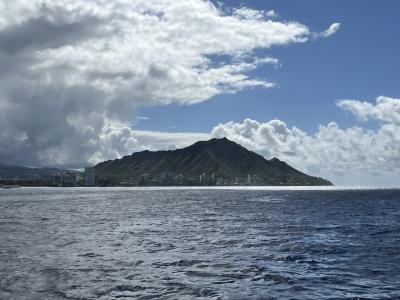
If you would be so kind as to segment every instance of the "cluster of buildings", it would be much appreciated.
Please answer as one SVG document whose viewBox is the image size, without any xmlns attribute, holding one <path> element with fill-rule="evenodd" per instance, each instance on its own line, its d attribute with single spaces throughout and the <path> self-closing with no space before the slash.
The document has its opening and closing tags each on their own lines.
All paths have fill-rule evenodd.
<svg viewBox="0 0 400 300">
<path fill-rule="evenodd" d="M 204 173 L 199 175 L 199 185 L 211 186 L 216 185 L 217 182 L 216 181 L 215 173 L 213 173 L 208 176 Z"/>
<path fill-rule="evenodd" d="M 53 176 L 53 180 L 52 185 L 58 187 L 72 187 L 81 186 L 83 181 L 83 177 L 82 177 L 81 173 L 71 172 L 63 172 Z"/>
<path fill-rule="evenodd" d="M 33 175 L 27 174 L 23 174 L 21 175 L 9 176 L 1 177 L 0 180 L 0 186 L 14 185 L 17 186 L 28 186 L 33 187 L 38 186 L 36 187 L 45 186 L 54 186 L 54 176 L 50 174 L 46 175 L 39 175 L 35 174 Z"/>
<path fill-rule="evenodd" d="M 140 175 L 137 181 L 137 185 L 142 186 L 181 186 L 186 184 L 186 178 L 181 174 L 176 175 L 173 173 L 169 172 L 165 172 L 159 176 L 151 176 L 148 174 L 144 174 Z M 135 181 L 132 177 L 129 182 L 134 185 Z"/>
<path fill-rule="evenodd" d="M 117 182 L 113 181 L 96 182 L 95 173 L 95 168 L 91 167 L 86 167 L 84 172 L 74 171 L 65 171 L 46 177 L 27 179 L 0 180 L 0 183 L 5 184 L 18 184 L 28 186 L 46 186 L 63 187 L 94 186 L 98 185 L 105 186 L 232 186 L 237 185 L 241 186 L 248 185 L 262 185 L 263 183 L 262 179 L 256 175 L 249 174 L 246 176 L 219 177 L 214 173 L 202 173 L 196 176 L 186 176 L 181 173 L 177 174 L 171 172 L 167 172 L 157 175 L 143 174 L 137 177 L 126 178 Z"/>
<path fill-rule="evenodd" d="M 160 175 L 153 175 L 145 173 L 137 177 L 131 177 L 126 179 L 122 181 L 119 181 L 117 185 L 122 186 L 221 186 L 244 185 L 262 185 L 262 179 L 256 175 L 248 174 L 247 176 L 237 177 L 219 177 L 214 173 L 203 173 L 196 176 L 185 176 L 182 174 L 175 174 L 170 172 L 166 172 Z"/>
<path fill-rule="evenodd" d="M 53 171 L 49 172 L 49 174 L 42 175 L 36 174 L 25 174 L 10 176 L 4 176 L 0 177 L 0 186 L 14 185 L 23 186 L 38 186 L 61 187 L 66 187 L 89 186 L 95 186 L 95 168 L 85 168 L 85 172 L 75 171 L 61 171 L 63 170 Z"/>
<path fill-rule="evenodd" d="M 71 171 L 62 172 L 57 174 L 53 176 L 52 186 L 61 187 L 66 187 L 89 186 L 94 186 L 95 184 L 95 169 L 91 167 L 86 167 L 84 173 Z"/>
<path fill-rule="evenodd" d="M 5 176 L 4 177 L 0 177 L 0 188 L 6 186 L 45 186 L 49 185 L 49 181 L 47 178 L 33 177 L 35 176 L 29 177 L 24 177 L 22 178 L 14 176 L 13 177 Z"/>
</svg>

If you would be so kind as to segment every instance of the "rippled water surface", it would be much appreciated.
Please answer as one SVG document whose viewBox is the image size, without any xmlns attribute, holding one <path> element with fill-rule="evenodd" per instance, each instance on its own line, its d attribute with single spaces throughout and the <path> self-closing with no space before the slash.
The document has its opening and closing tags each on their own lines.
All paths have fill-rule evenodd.
<svg viewBox="0 0 400 300">
<path fill-rule="evenodd" d="M 189 299 L 193 298 L 216 299 L 340 299 L 345 298 L 400 299 L 400 190 L 377 190 L 329 191 L 207 190 L 185 189 L 176 190 L 126 189 L 35 189 L 23 188 L 14 190 L 0 190 L 0 299 Z"/>
</svg>

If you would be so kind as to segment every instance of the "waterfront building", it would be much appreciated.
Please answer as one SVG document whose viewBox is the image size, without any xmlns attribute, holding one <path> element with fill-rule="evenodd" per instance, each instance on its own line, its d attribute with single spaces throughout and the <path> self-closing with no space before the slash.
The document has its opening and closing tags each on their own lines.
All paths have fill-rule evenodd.
<svg viewBox="0 0 400 300">
<path fill-rule="evenodd" d="M 61 187 L 62 186 L 62 182 L 63 178 L 62 174 L 58 174 L 54 176 L 53 179 L 53 185 L 57 187 Z"/>
<path fill-rule="evenodd" d="M 165 172 L 164 174 L 163 172 L 161 179 L 162 177 L 162 185 L 166 186 L 170 186 L 174 184 L 174 179 L 173 174 L 169 172 Z"/>
<path fill-rule="evenodd" d="M 73 172 L 66 172 L 62 174 L 62 186 L 65 187 L 76 187 L 77 185 L 77 174 Z"/>
<path fill-rule="evenodd" d="M 205 173 L 204 173 L 200 175 L 200 185 L 206 185 L 206 177 Z"/>
<path fill-rule="evenodd" d="M 251 174 L 248 174 L 247 180 L 247 184 L 250 185 L 252 184 L 252 178 Z"/>
<path fill-rule="evenodd" d="M 224 184 L 224 178 L 219 178 L 217 179 L 215 184 L 219 186 L 225 185 Z"/>
<path fill-rule="evenodd" d="M 85 168 L 84 177 L 84 185 L 87 186 L 94 186 L 95 184 L 95 168 L 93 167 L 87 167 Z"/>
<path fill-rule="evenodd" d="M 138 185 L 143 186 L 148 185 L 149 181 L 148 176 L 148 174 L 143 174 L 139 176 Z M 162 179 L 161 180 L 162 182 Z"/>
<path fill-rule="evenodd" d="M 212 186 L 216 184 L 216 182 L 215 173 L 212 173 L 210 177 L 210 180 L 209 185 L 213 185 Z"/>
<path fill-rule="evenodd" d="M 175 181 L 175 185 L 183 185 L 184 183 L 184 178 L 183 174 L 180 174 L 176 176 L 174 180 Z"/>
</svg>

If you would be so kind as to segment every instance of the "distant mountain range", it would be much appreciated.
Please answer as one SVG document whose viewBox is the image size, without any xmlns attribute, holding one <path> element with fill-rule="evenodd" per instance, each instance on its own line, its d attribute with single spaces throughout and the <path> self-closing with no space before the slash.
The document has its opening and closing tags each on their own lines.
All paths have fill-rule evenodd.
<svg viewBox="0 0 400 300">
<path fill-rule="evenodd" d="M 10 178 L 27 179 L 44 177 L 53 176 L 60 173 L 65 172 L 65 170 L 61 170 L 56 168 L 33 168 L 20 166 L 0 164 L 0 178 Z"/>
<path fill-rule="evenodd" d="M 95 166 L 97 184 L 106 185 L 226 185 L 333 185 L 328 180 L 307 175 L 295 169 L 277 158 L 269 160 L 225 138 L 220 139 L 212 139 L 208 141 L 201 141 L 183 149 L 163 151 L 147 151 L 138 152 L 120 159 L 105 161 Z"/>
</svg>

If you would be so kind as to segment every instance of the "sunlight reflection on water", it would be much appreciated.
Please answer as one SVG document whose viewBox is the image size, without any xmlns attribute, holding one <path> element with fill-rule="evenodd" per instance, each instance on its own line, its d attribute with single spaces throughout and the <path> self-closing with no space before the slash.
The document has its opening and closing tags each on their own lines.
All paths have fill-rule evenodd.
<svg viewBox="0 0 400 300">
<path fill-rule="evenodd" d="M 0 191 L 0 299 L 115 299 L 123 297 L 141 298 L 219 298 L 236 299 L 264 297 L 317 299 L 330 297 L 343 298 L 361 297 L 372 298 L 400 298 L 400 191 L 387 189 L 366 190 L 362 188 L 320 187 L 239 187 L 225 188 L 26 188 Z"/>
</svg>

